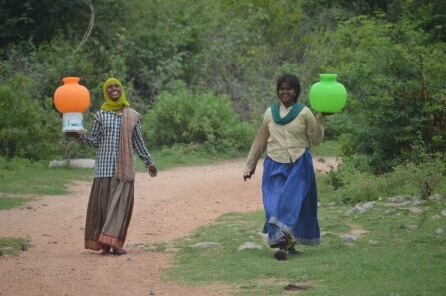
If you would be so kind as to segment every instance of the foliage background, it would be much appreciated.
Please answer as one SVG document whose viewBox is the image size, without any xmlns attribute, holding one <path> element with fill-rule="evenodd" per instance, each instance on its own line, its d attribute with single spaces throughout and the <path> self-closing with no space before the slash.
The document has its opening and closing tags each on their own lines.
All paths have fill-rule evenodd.
<svg viewBox="0 0 446 296">
<path fill-rule="evenodd" d="M 307 91 L 321 72 L 333 71 L 348 90 L 349 100 L 343 113 L 332 116 L 327 124 L 327 137 L 342 142 L 344 156 L 366 155 L 365 170 L 375 174 L 381 174 L 407 162 L 419 163 L 444 157 L 446 134 L 446 45 L 446 2 L 439 0 L 346 1 L 272 0 L 209 1 L 143 0 L 30 0 L 18 1 L 0 0 L 0 156 L 7 158 L 23 157 L 34 160 L 90 155 L 92 151 L 69 143 L 60 133 L 60 116 L 52 105 L 52 95 L 64 76 L 80 76 L 82 83 L 90 89 L 93 100 L 90 112 L 98 109 L 101 103 L 101 83 L 112 74 L 123 81 L 133 106 L 143 114 L 145 135 L 152 150 L 179 144 L 200 144 L 210 151 L 221 152 L 227 150 L 247 151 L 262 114 L 275 98 L 275 81 L 279 75 L 289 72 L 299 75 L 303 88 L 302 101 L 307 102 Z M 93 117 L 89 112 L 86 117 L 90 123 Z"/>
</svg>

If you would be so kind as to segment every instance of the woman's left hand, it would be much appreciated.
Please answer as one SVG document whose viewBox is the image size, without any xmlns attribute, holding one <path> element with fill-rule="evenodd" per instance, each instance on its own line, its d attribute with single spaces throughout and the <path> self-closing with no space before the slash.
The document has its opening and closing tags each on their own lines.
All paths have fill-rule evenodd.
<svg viewBox="0 0 446 296">
<path fill-rule="evenodd" d="M 148 168 L 149 172 L 149 175 L 152 177 L 156 177 L 157 175 L 157 169 L 155 165 L 153 163 L 151 166 L 150 164 Z"/>
</svg>

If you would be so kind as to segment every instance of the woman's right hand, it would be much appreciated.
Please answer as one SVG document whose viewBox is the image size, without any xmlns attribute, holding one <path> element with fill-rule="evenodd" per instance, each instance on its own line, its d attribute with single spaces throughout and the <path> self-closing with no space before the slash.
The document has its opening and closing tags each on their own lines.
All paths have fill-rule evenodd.
<svg viewBox="0 0 446 296">
<path fill-rule="evenodd" d="M 155 165 L 153 164 L 148 166 L 149 174 L 152 177 L 156 177 L 157 175 L 157 169 Z"/>
<path fill-rule="evenodd" d="M 251 178 L 254 173 L 255 169 L 253 169 L 248 173 L 246 175 L 246 172 L 243 176 L 244 181 L 246 181 Z"/>
</svg>

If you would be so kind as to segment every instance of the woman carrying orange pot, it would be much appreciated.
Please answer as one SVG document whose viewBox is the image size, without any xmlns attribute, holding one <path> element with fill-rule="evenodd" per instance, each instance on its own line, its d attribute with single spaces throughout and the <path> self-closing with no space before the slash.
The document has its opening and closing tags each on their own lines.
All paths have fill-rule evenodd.
<svg viewBox="0 0 446 296">
<path fill-rule="evenodd" d="M 110 78 L 103 84 L 103 93 L 105 101 L 97 113 L 89 136 L 82 135 L 72 132 L 66 135 L 78 138 L 83 143 L 97 148 L 95 167 L 95 176 L 91 190 L 87 211 L 85 233 L 85 249 L 102 250 L 102 254 L 122 255 L 128 253 L 123 248 L 129 224 L 131 219 L 134 201 L 134 179 L 135 173 L 133 151 L 137 153 L 139 157 L 145 164 L 151 177 L 156 177 L 157 169 L 152 158 L 145 145 L 141 132 L 140 115 L 134 110 L 130 108 L 124 90 L 120 81 L 114 78 Z"/>
</svg>

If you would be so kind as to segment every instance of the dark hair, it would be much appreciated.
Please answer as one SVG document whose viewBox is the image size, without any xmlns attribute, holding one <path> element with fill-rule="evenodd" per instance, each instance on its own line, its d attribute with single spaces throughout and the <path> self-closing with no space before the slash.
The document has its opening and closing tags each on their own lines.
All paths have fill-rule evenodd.
<svg viewBox="0 0 446 296">
<path fill-rule="evenodd" d="M 278 96 L 279 88 L 281 87 L 282 83 L 286 83 L 290 85 L 295 91 L 295 95 L 294 100 L 296 102 L 300 94 L 301 90 L 299 79 L 294 75 L 290 74 L 285 74 L 278 79 L 277 84 L 276 91 Z"/>
</svg>

